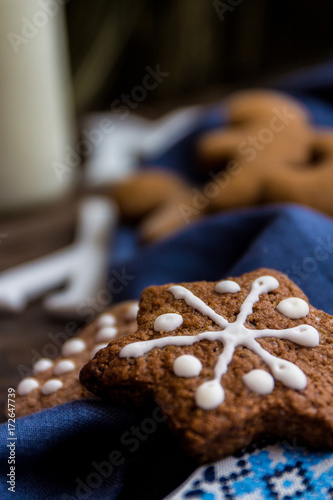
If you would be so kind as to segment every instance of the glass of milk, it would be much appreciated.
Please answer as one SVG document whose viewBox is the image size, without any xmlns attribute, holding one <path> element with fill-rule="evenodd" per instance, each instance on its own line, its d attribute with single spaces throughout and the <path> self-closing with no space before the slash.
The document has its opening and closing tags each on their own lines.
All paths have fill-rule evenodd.
<svg viewBox="0 0 333 500">
<path fill-rule="evenodd" d="M 66 164 L 69 150 L 75 148 L 76 137 L 74 108 L 71 90 L 63 6 L 65 0 L 0 0 L 0 212 L 5 212 L 39 207 L 52 202 L 71 192 L 74 186 L 78 168 L 77 164 Z"/>
</svg>

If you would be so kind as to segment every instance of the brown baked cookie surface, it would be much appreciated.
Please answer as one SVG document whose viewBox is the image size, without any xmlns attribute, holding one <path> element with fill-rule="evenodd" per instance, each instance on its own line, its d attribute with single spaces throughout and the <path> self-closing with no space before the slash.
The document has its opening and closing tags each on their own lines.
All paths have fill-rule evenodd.
<svg viewBox="0 0 333 500">
<path fill-rule="evenodd" d="M 200 282 L 148 287 L 143 291 L 140 302 L 137 333 L 113 342 L 100 352 L 82 369 L 80 377 L 84 386 L 93 393 L 120 399 L 128 398 L 140 402 L 145 394 L 153 397 L 165 414 L 170 427 L 180 438 L 185 449 L 201 462 L 210 461 L 232 453 L 264 434 L 294 439 L 315 447 L 333 447 L 333 317 L 311 306 L 304 294 L 286 275 L 271 269 L 260 269 L 244 275 L 219 282 Z"/>
<path fill-rule="evenodd" d="M 135 333 L 137 326 L 136 318 L 138 305 L 137 301 L 128 301 L 110 308 L 84 329 L 77 337 L 68 339 L 62 346 L 60 356 L 56 359 L 41 358 L 33 366 L 32 375 L 21 380 L 16 390 L 16 416 L 23 416 L 67 402 L 79 399 L 93 397 L 94 395 L 82 386 L 79 380 L 79 373 L 82 367 L 86 363 L 102 348 L 108 345 L 111 340 L 117 339 Z"/>
</svg>

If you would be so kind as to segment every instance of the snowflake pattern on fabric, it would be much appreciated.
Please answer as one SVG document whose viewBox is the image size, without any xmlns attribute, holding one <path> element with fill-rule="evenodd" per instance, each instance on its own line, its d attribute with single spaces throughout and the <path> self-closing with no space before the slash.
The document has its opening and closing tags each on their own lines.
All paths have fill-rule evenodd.
<svg viewBox="0 0 333 500">
<path fill-rule="evenodd" d="M 278 330 L 268 328 L 259 330 L 246 328 L 245 323 L 247 318 L 253 311 L 253 305 L 260 300 L 260 295 L 274 290 L 280 286 L 277 279 L 271 276 L 262 276 L 253 281 L 250 292 L 244 301 L 234 322 L 229 323 L 224 317 L 216 312 L 189 290 L 179 285 L 171 286 L 168 291 L 177 299 L 183 299 L 187 304 L 208 317 L 222 330 L 205 331 L 196 335 L 168 336 L 146 341 L 140 341 L 129 344 L 121 350 L 120 357 L 141 357 L 155 348 L 162 348 L 169 345 L 182 346 L 188 346 L 202 340 L 219 341 L 223 344 L 223 350 L 219 357 L 214 370 L 214 378 L 201 384 L 197 389 L 195 395 L 195 400 L 198 407 L 207 410 L 215 409 L 224 402 L 225 395 L 222 383 L 222 377 L 227 371 L 237 346 L 242 346 L 246 347 L 258 355 L 269 368 L 273 376 L 264 370 L 254 370 L 245 375 L 244 382 L 250 389 L 261 394 L 269 394 L 274 388 L 274 379 L 279 381 L 287 387 L 297 390 L 304 390 L 307 384 L 307 379 L 303 371 L 296 364 L 274 356 L 264 349 L 255 339 L 266 337 L 274 337 L 289 340 L 302 346 L 309 347 L 316 347 L 319 343 L 319 335 L 317 330 L 312 326 L 305 324 L 290 328 Z M 166 316 L 170 316 L 175 325 L 174 331 L 182 322 L 182 316 L 174 314 L 167 314 L 157 318 L 155 322 L 159 323 L 159 319 L 164 320 Z M 220 293 L 218 284 L 215 290 Z M 172 331 L 171 327 L 166 331 Z M 233 293 L 238 289 L 234 288 Z"/>
<path fill-rule="evenodd" d="M 244 450 L 234 455 L 209 465 L 198 468 L 182 486 L 165 500 L 222 500 L 226 499 L 233 500 L 293 500 L 297 498 L 307 500 L 322 500 L 333 498 L 333 454 L 325 452 L 310 452 L 303 448 L 292 445 L 287 442 L 280 443 L 263 441 L 249 446 Z"/>
</svg>

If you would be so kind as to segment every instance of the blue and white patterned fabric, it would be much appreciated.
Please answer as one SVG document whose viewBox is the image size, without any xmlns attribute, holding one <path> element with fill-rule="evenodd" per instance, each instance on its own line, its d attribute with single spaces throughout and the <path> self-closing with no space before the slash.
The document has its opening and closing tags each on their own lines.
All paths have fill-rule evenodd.
<svg viewBox="0 0 333 500">
<path fill-rule="evenodd" d="M 270 443 L 263 441 L 249 446 L 241 452 L 217 462 L 201 467 L 175 492 L 170 496 L 166 500 L 251 500 L 292 500 L 297 498 L 302 499 L 321 500 L 333 498 L 333 457 L 331 453 L 319 452 L 313 452 L 286 442 L 280 443 Z"/>
</svg>

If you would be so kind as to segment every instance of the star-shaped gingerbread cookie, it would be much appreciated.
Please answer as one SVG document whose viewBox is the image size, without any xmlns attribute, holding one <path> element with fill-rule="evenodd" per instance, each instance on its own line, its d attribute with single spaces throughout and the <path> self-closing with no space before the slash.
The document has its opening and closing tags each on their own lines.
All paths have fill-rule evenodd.
<svg viewBox="0 0 333 500">
<path fill-rule="evenodd" d="M 81 382 L 91 392 L 116 399 L 140 402 L 147 397 L 155 400 L 165 414 L 170 427 L 180 438 L 185 449 L 201 462 L 211 461 L 236 451 L 262 435 L 270 435 L 297 440 L 313 447 L 333 447 L 333 317 L 311 306 L 303 292 L 284 274 L 270 269 L 259 269 L 236 278 L 215 282 L 200 282 L 152 286 L 143 291 L 140 302 L 137 333 L 113 342 L 99 352 L 81 371 Z"/>
</svg>

